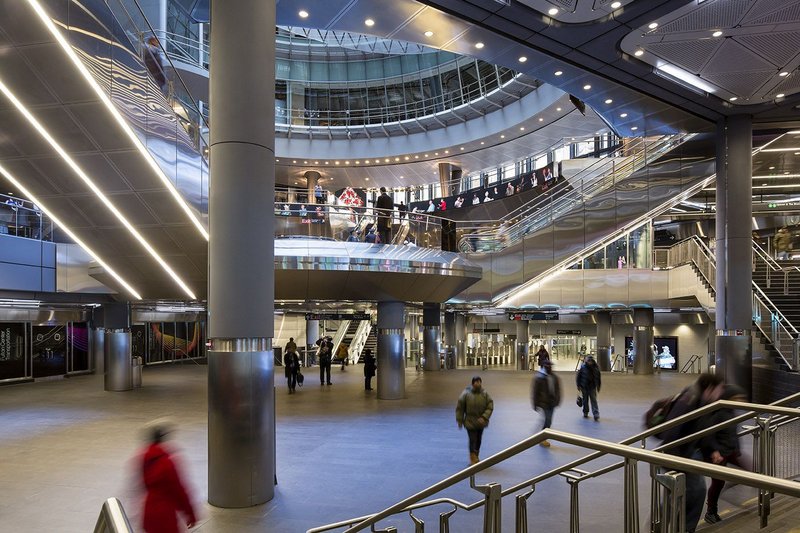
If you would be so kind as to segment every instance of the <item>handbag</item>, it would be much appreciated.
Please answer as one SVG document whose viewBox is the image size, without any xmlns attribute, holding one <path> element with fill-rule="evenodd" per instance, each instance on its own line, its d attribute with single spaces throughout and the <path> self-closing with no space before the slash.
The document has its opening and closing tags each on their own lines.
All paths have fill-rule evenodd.
<svg viewBox="0 0 800 533">
<path fill-rule="evenodd" d="M 576 405 L 579 407 L 583 407 L 583 399 L 581 395 L 579 394 L 576 399 Z"/>
<path fill-rule="evenodd" d="M 301 373 L 299 369 L 298 368 L 296 379 L 297 384 L 301 387 L 303 386 L 304 379 L 304 375 Z"/>
</svg>

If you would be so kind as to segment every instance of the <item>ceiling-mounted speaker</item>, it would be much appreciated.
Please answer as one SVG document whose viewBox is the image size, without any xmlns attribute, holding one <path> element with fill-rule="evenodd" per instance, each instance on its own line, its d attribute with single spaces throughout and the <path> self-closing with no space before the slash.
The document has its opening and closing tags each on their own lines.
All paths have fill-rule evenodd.
<svg viewBox="0 0 800 533">
<path fill-rule="evenodd" d="M 581 100 L 577 97 L 571 94 L 569 96 L 569 100 L 582 115 L 586 116 L 586 104 Z"/>
</svg>

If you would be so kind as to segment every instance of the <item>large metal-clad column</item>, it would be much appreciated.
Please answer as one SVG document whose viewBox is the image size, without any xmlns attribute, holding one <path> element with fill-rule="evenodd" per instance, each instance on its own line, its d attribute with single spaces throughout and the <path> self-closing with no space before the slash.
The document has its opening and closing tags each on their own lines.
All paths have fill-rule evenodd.
<svg viewBox="0 0 800 533">
<path fill-rule="evenodd" d="M 635 354 L 634 365 L 634 374 L 653 374 L 653 352 L 652 347 L 654 338 L 653 334 L 654 312 L 652 308 L 634 308 L 633 316 L 634 326 L 634 350 Z"/>
<path fill-rule="evenodd" d="M 308 197 L 307 202 L 308 204 L 312 204 L 316 203 L 315 191 L 316 187 L 319 183 L 320 177 L 320 173 L 317 171 L 306 171 L 304 175 L 307 181 L 307 193 Z"/>
<path fill-rule="evenodd" d="M 441 305 L 437 303 L 423 303 L 423 352 L 425 359 L 424 370 L 438 370 L 440 367 L 439 354 L 439 350 L 441 335 L 441 319 L 440 317 Z"/>
<path fill-rule="evenodd" d="M 610 311 L 599 311 L 596 313 L 597 331 L 597 361 L 601 371 L 611 371 L 611 334 L 612 330 L 611 323 L 611 315 Z"/>
<path fill-rule="evenodd" d="M 446 368 L 456 368 L 456 312 L 452 311 L 446 311 L 444 315 L 444 341 L 447 351 L 447 360 Z"/>
<path fill-rule="evenodd" d="M 752 387 L 752 270 L 752 121 L 750 115 L 736 115 L 717 125 L 718 147 L 716 193 L 717 202 L 716 219 L 716 325 L 717 333 L 715 345 L 716 371 L 727 383 L 741 386 L 751 397 Z"/>
<path fill-rule="evenodd" d="M 452 173 L 455 167 L 450 163 L 440 162 L 438 165 L 440 188 L 440 196 L 446 197 L 453 194 L 451 182 L 452 178 Z"/>
<path fill-rule="evenodd" d="M 464 313 L 459 312 L 456 316 L 456 366 L 461 367 L 466 366 L 466 356 L 467 352 L 466 347 L 467 334 L 466 317 Z"/>
<path fill-rule="evenodd" d="M 215 115 L 211 125 L 211 168 L 209 208 L 210 224 L 208 317 L 212 348 L 208 353 L 208 502 L 215 506 L 233 508 L 257 505 L 273 499 L 276 474 L 273 363 L 272 341 L 274 326 L 274 138 L 275 2 L 259 0 L 240 0 L 235 2 L 212 1 L 210 100 Z"/>
<path fill-rule="evenodd" d="M 525 320 L 516 321 L 516 370 L 529 370 L 529 321 Z"/>
<path fill-rule="evenodd" d="M 405 307 L 403 302 L 378 302 L 377 309 L 377 395 L 379 399 L 392 400 L 404 398 L 405 390 L 405 366 L 404 347 Z"/>
</svg>

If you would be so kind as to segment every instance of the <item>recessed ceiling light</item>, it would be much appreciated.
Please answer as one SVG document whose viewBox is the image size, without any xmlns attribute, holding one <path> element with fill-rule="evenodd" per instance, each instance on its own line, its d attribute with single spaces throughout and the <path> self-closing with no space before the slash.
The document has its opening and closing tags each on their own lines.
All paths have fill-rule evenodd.
<svg viewBox="0 0 800 533">
<path fill-rule="evenodd" d="M 481 140 L 480 145 L 484 145 L 485 144 L 483 140 L 482 142 Z"/>
<path fill-rule="evenodd" d="M 770 166 L 769 169 L 770 170 L 776 169 L 775 168 L 774 166 Z"/>
<path fill-rule="evenodd" d="M 350 161 L 345 161 L 345 164 L 350 164 Z"/>
<path fill-rule="evenodd" d="M 297 163 L 297 161 L 295 160 L 291 161 L 294 163 Z"/>
<path fill-rule="evenodd" d="M 417 155 L 415 155 L 414 158 L 417 159 L 420 157 Z"/>
<path fill-rule="evenodd" d="M 429 31 L 424 32 L 424 35 L 427 37 L 432 37 L 434 34 L 434 32 L 429 30 Z"/>
<path fill-rule="evenodd" d="M 325 162 L 326 165 L 331 163 L 328 161 Z"/>
<path fill-rule="evenodd" d="M 410 159 L 409 156 L 405 156 L 404 159 L 404 160 L 408 160 Z"/>
<path fill-rule="evenodd" d="M 505 135 L 501 135 L 500 138 L 503 139 L 505 138 Z"/>
<path fill-rule="evenodd" d="M 279 162 L 280 160 L 276 158 L 276 160 L 274 161 Z"/>
<path fill-rule="evenodd" d="M 521 63 L 525 63 L 527 61 L 527 57 L 525 56 L 520 56 L 518 60 Z"/>
<path fill-rule="evenodd" d="M 789 75 L 789 73 L 788 71 L 784 71 L 779 73 L 779 76 L 784 77 Z"/>
<path fill-rule="evenodd" d="M 552 8 L 548 10 L 548 14 L 552 16 L 558 14 L 559 10 L 556 8 Z"/>
<path fill-rule="evenodd" d="M 610 3 L 610 7 L 613 9 L 618 9 L 620 6 L 621 8 L 621 2 L 617 1 Z"/>
<path fill-rule="evenodd" d="M 589 84 L 587 84 L 583 86 L 584 91 L 585 90 L 589 90 L 591 89 L 591 85 Z"/>
<path fill-rule="evenodd" d="M 658 23 L 657 22 L 653 22 L 648 25 L 648 28 L 652 30 L 657 28 L 658 27 Z"/>
<path fill-rule="evenodd" d="M 621 118 L 625 118 L 629 115 L 627 113 L 623 113 L 621 114 L 620 115 Z"/>
<path fill-rule="evenodd" d="M 563 109 L 561 107 L 557 107 L 556 110 L 558 112 L 559 112 Z"/>
<path fill-rule="evenodd" d="M 525 127 L 520 127 L 520 129 L 519 127 L 520 131 L 524 131 L 525 129 Z"/>
<path fill-rule="evenodd" d="M 400 160 L 399 156 L 398 158 L 397 156 L 395 159 L 396 162 L 399 162 Z"/>
<path fill-rule="evenodd" d="M 545 119 L 541 117 L 537 120 L 539 120 L 539 122 L 543 122 L 544 120 Z"/>
<path fill-rule="evenodd" d="M 559 70 L 560 71 L 555 71 L 554 75 L 556 76 L 560 76 L 564 73 L 563 72 Z"/>
<path fill-rule="evenodd" d="M 428 154 L 424 154 L 424 157 L 428 157 Z"/>
<path fill-rule="evenodd" d="M 364 24 L 369 27 L 370 27 L 374 26 L 375 22 L 373 19 L 369 18 L 367 18 L 366 20 L 365 18 Z"/>
<path fill-rule="evenodd" d="M 644 50 L 640 49 L 639 49 L 634 52 L 634 54 L 637 58 L 638 57 L 642 56 L 644 54 Z"/>
<path fill-rule="evenodd" d="M 783 93 L 778 93 L 777 95 L 776 93 L 776 98 L 782 98 L 786 95 Z"/>
<path fill-rule="evenodd" d="M 632 132 L 633 131 L 635 131 L 639 128 L 636 126 L 635 126 L 631 127 Z"/>
<path fill-rule="evenodd" d="M 317 161 L 314 162 L 315 166 L 316 165 L 320 163 Z"/>
<path fill-rule="evenodd" d="M 335 161 L 335 164 L 338 165 L 340 164 L 340 161 Z"/>
<path fill-rule="evenodd" d="M 308 18 L 309 14 L 308 12 L 304 10 L 300 10 L 298 13 L 298 16 L 303 19 Z"/>
<path fill-rule="evenodd" d="M 462 145 L 462 147 L 460 147 L 460 150 L 464 150 L 465 149 Z"/>
<path fill-rule="evenodd" d="M 478 49 L 482 49 L 484 47 L 484 43 L 482 42 L 477 42 L 475 45 L 476 48 Z"/>
<path fill-rule="evenodd" d="M 719 30 L 715 31 L 712 34 L 713 37 L 718 37 L 722 36 L 723 32 Z"/>
<path fill-rule="evenodd" d="M 609 104 L 613 103 L 613 100 L 611 99 L 606 99 L 605 102 L 605 104 Z"/>
<path fill-rule="evenodd" d="M 445 150 L 444 152 L 445 154 L 449 154 L 449 150 Z"/>
<path fill-rule="evenodd" d="M 400 176 L 400 179 L 404 179 L 404 176 Z"/>
<path fill-rule="evenodd" d="M 390 162 L 390 159 L 387 158 L 383 161 L 387 163 Z M 376 162 L 378 162 L 377 159 Z"/>
<path fill-rule="evenodd" d="M 369 181 L 370 180 L 367 176 L 367 178 L 365 178 L 365 181 Z"/>
<path fill-rule="evenodd" d="M 730 101 L 734 101 L 738 100 L 738 97 L 734 96 L 729 99 Z"/>
<path fill-rule="evenodd" d="M 308 164 L 308 161 L 304 161 L 304 164 Z"/>
</svg>

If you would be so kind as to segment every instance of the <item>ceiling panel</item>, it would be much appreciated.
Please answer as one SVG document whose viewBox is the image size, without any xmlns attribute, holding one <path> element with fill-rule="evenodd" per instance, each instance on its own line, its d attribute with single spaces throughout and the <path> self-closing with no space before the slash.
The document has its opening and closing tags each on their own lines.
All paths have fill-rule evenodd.
<svg viewBox="0 0 800 533">
<path fill-rule="evenodd" d="M 75 161 L 86 173 L 99 188 L 103 193 L 126 192 L 131 191 L 131 188 L 102 154 L 98 153 L 91 153 L 93 154 L 79 155 L 74 156 Z"/>
<path fill-rule="evenodd" d="M 15 45 L 23 45 L 47 42 L 53 42 L 52 37 L 36 15 L 34 11 L 27 2 L 17 0 L 0 2 L 0 26 Z M 47 3 L 50 14 L 65 14 L 68 8 L 68 2 L 64 0 L 54 0 Z"/>
<path fill-rule="evenodd" d="M 80 122 L 90 135 L 95 144 L 102 150 L 115 150 L 128 149 L 132 146 L 130 141 L 122 132 L 119 126 L 101 102 L 94 102 L 66 105 L 65 109 L 74 116 L 76 121 Z"/>
<path fill-rule="evenodd" d="M 38 170 L 41 175 L 48 179 L 50 183 L 50 189 L 57 189 L 61 192 L 58 194 L 85 194 L 90 193 L 89 189 L 67 164 L 58 156 L 49 156 L 29 159 Z"/>
<path fill-rule="evenodd" d="M 118 168 L 120 172 L 135 190 L 140 191 L 163 191 L 164 194 L 169 194 L 164 188 L 164 184 L 156 175 L 139 152 L 136 150 L 131 149 L 126 151 L 106 152 L 104 155 Z"/>
<path fill-rule="evenodd" d="M 48 143 L 34 130 L 30 128 L 28 122 L 14 109 L 0 109 L 0 131 L 9 136 L 8 142 L 0 146 L 0 150 L 4 150 L 4 152 L 0 152 L 0 157 L 12 156 L 23 153 L 30 156 L 44 155 L 48 155 L 52 154 L 52 149 Z M 7 101 L 4 96 L 0 96 L 0 101 Z M 10 148 L 13 143 L 14 149 Z"/>
<path fill-rule="evenodd" d="M 45 105 L 58 103 L 56 98 L 31 70 L 28 65 L 25 58 L 13 48 L 0 49 L 0 76 L 2 80 L 24 105 L 29 106 Z M 6 109 L 13 108 L 13 104 L 3 96 L 0 100 L 0 109 Z"/>
<path fill-rule="evenodd" d="M 39 170 L 35 165 L 35 163 L 24 159 L 2 160 L 3 166 L 19 180 L 24 183 L 26 187 L 37 196 L 43 197 L 47 197 L 51 195 L 60 195 L 62 191 L 58 188 L 43 174 Z"/>
</svg>

